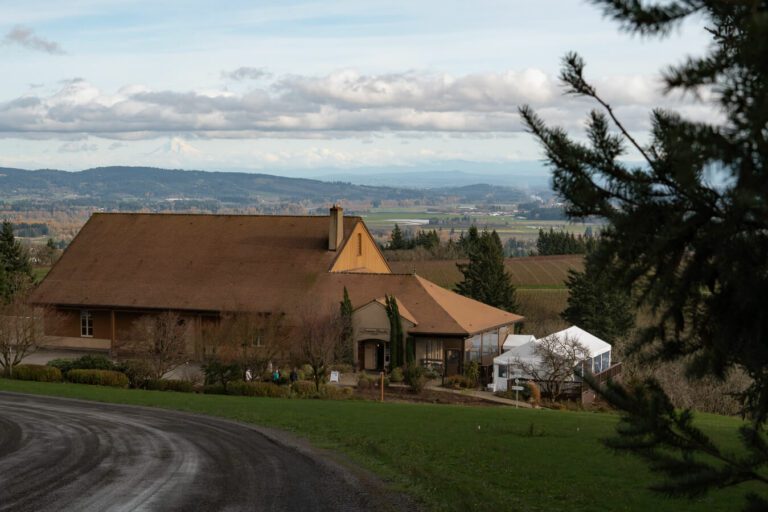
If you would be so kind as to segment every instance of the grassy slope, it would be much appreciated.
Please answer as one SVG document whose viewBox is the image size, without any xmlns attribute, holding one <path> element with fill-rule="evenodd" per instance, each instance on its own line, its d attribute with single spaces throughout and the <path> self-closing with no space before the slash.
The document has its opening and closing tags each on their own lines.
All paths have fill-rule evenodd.
<svg viewBox="0 0 768 512">
<path fill-rule="evenodd" d="M 692 502 L 662 498 L 642 489 L 651 481 L 649 472 L 637 459 L 611 454 L 597 440 L 611 433 L 616 418 L 612 415 L 534 410 L 343 401 L 265 399 L 125 390 L 70 384 L 44 384 L 0 379 L 0 390 L 35 393 L 176 409 L 208 414 L 285 429 L 310 439 L 315 445 L 340 451 L 392 482 L 395 488 L 402 489 L 418 497 L 433 510 L 506 510 L 529 511 L 560 510 L 589 511 L 622 511 L 733 510 L 741 498 L 741 491 L 730 490 Z M 739 422 L 731 418 L 702 415 L 698 423 L 718 438 L 733 442 Z"/>
</svg>

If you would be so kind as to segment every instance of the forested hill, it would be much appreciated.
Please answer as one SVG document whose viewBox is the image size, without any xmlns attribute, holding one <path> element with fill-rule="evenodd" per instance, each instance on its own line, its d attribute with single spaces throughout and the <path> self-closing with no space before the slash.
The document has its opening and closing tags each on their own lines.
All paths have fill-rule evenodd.
<svg viewBox="0 0 768 512">
<path fill-rule="evenodd" d="M 514 188 L 484 185 L 426 190 L 407 187 L 407 183 L 401 188 L 358 185 L 342 182 L 327 182 L 309 179 L 282 177 L 264 174 L 176 170 L 142 167 L 101 167 L 75 172 L 52 170 L 29 170 L 0 168 L 0 202 L 22 206 L 43 202 L 88 206 L 114 206 L 118 205 L 147 206 L 163 202 L 201 203 L 202 208 L 210 204 L 239 206 L 282 201 L 308 201 L 314 203 L 343 200 L 353 201 L 400 200 L 429 200 L 454 198 L 459 201 L 473 201 L 490 200 L 500 202 L 517 202 L 526 198 L 526 194 Z"/>
</svg>

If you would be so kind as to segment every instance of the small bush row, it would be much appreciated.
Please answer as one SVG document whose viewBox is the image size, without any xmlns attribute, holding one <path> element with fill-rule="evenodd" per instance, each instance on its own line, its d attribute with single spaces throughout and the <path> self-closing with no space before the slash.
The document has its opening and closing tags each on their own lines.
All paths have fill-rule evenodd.
<svg viewBox="0 0 768 512">
<path fill-rule="evenodd" d="M 13 367 L 11 377 L 20 380 L 44 382 L 62 382 L 62 372 L 57 368 L 44 365 L 26 364 L 20 364 Z"/>
<path fill-rule="evenodd" d="M 353 390 L 349 388 L 327 385 L 322 385 L 318 393 L 313 382 L 305 381 L 299 381 L 290 386 L 280 386 L 272 383 L 258 382 L 232 381 L 228 383 L 226 388 L 220 384 L 209 384 L 202 389 L 205 394 L 217 394 L 239 396 L 282 398 L 313 398 L 336 399 L 345 399 L 353 396 Z"/>
<path fill-rule="evenodd" d="M 157 380 L 153 379 L 145 381 L 144 385 L 144 389 L 162 391 L 171 391 L 189 393 L 193 392 L 195 388 L 193 383 L 189 381 L 170 379 L 163 379 Z"/>
<path fill-rule="evenodd" d="M 116 387 L 128 387 L 129 383 L 129 379 L 124 373 L 116 371 L 110 370 L 80 369 L 72 369 L 67 374 L 67 380 L 74 383 L 97 385 Z"/>
</svg>

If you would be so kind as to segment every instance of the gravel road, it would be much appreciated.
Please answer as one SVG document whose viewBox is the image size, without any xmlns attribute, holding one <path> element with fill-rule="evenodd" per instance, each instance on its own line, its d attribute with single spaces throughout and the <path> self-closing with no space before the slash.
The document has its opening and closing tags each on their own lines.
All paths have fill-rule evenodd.
<svg viewBox="0 0 768 512">
<path fill-rule="evenodd" d="M 156 409 L 0 392 L 0 511 L 126 511 L 130 510 L 237 511 L 335 511 L 378 510 L 383 491 L 380 483 L 363 472 L 351 470 L 290 437 L 277 432 L 210 417 Z"/>
</svg>

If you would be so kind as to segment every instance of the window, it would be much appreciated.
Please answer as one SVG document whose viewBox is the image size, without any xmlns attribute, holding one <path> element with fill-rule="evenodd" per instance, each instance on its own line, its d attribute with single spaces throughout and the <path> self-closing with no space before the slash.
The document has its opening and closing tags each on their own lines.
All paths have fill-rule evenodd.
<svg viewBox="0 0 768 512">
<path fill-rule="evenodd" d="M 611 353 L 612 352 L 608 351 L 602 355 L 602 360 L 603 360 L 602 364 L 604 369 L 610 368 L 611 364 Z"/>
<path fill-rule="evenodd" d="M 358 256 L 362 256 L 362 235 L 363 234 L 359 233 L 357 235 L 357 242 L 358 252 Z"/>
<path fill-rule="evenodd" d="M 499 365 L 499 378 L 504 379 L 508 378 L 508 366 L 506 365 Z"/>
<path fill-rule="evenodd" d="M 82 310 L 80 314 L 81 337 L 93 337 L 93 321 L 91 312 L 86 310 Z"/>
</svg>

